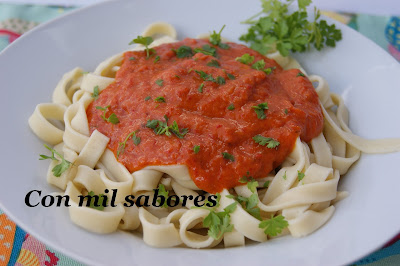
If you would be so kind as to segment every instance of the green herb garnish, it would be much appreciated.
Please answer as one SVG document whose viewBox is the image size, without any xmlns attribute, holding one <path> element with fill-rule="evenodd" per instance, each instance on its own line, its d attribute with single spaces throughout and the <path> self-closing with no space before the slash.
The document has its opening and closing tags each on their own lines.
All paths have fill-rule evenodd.
<svg viewBox="0 0 400 266">
<path fill-rule="evenodd" d="M 263 10 L 250 18 L 243 22 L 251 25 L 247 33 L 241 36 L 240 40 L 249 43 L 251 48 L 263 54 L 265 54 L 275 46 L 278 51 L 284 56 L 288 55 L 289 51 L 296 52 L 304 52 L 313 45 L 317 50 L 321 50 L 324 46 L 335 47 L 337 41 L 342 40 L 342 35 L 340 29 L 336 29 L 334 24 L 330 25 L 324 20 L 320 20 L 320 11 L 314 8 L 314 20 L 311 22 L 307 20 L 308 16 L 306 8 L 311 4 L 311 0 L 298 0 L 298 11 L 293 12 L 289 12 L 289 7 L 294 1 L 290 1 L 286 3 L 276 0 L 262 0 L 262 4 Z M 266 16 L 260 17 L 264 12 Z"/>
<path fill-rule="evenodd" d="M 156 84 L 161 87 L 162 86 L 163 86 L 164 81 L 161 79 L 159 79 L 155 81 Z"/>
<path fill-rule="evenodd" d="M 203 54 L 212 56 L 216 57 L 217 53 L 216 55 L 216 48 L 209 46 L 211 45 L 206 44 L 201 47 L 203 48 L 195 48 L 194 51 L 196 53 L 203 53 Z"/>
<path fill-rule="evenodd" d="M 110 109 L 110 105 L 109 105 L 105 107 L 97 106 L 95 107 L 96 109 L 101 110 L 103 111 L 103 115 L 100 117 L 102 117 L 104 121 L 109 122 L 113 124 L 118 124 L 120 122 L 118 118 L 115 113 L 113 113 L 107 118 L 106 119 L 105 115 L 107 111 L 109 107 Z"/>
<path fill-rule="evenodd" d="M 264 229 L 264 233 L 269 236 L 276 236 L 281 233 L 284 228 L 288 227 L 289 224 L 288 223 L 282 215 L 279 215 L 274 217 L 272 216 L 271 215 L 271 219 L 262 221 L 259 225 L 259 229 L 260 228 Z"/>
<path fill-rule="evenodd" d="M 300 182 L 305 176 L 305 174 L 299 171 L 298 172 L 298 181 Z"/>
<path fill-rule="evenodd" d="M 167 191 L 166 190 L 164 185 L 163 184 L 159 184 L 158 189 L 158 195 L 163 196 L 165 200 L 163 204 L 163 205 L 159 206 L 163 208 L 168 208 L 167 200 L 169 192 Z M 157 198 L 157 202 L 160 203 L 161 203 L 160 201 L 162 200 L 158 199 Z"/>
<path fill-rule="evenodd" d="M 232 110 L 231 111 L 235 109 L 235 108 L 234 104 L 230 104 L 227 108 L 228 110 Z"/>
<path fill-rule="evenodd" d="M 234 155 L 230 154 L 226 152 L 222 152 L 222 154 L 223 158 L 229 160 L 233 162 L 235 161 Z"/>
<path fill-rule="evenodd" d="M 136 136 L 136 132 L 138 131 L 134 131 L 129 134 L 128 135 L 122 143 L 120 141 L 117 151 L 117 158 L 119 158 L 120 154 L 124 152 L 125 151 L 125 147 L 128 140 L 131 136 L 133 141 L 136 146 L 140 144 L 141 140 L 141 138 Z"/>
<path fill-rule="evenodd" d="M 208 65 L 207 66 L 213 67 L 220 68 L 220 63 L 216 60 L 212 59 L 214 60 L 212 60 L 206 64 Z"/>
<path fill-rule="evenodd" d="M 209 228 L 208 233 L 209 236 L 217 240 L 218 239 L 222 237 L 225 232 L 230 232 L 233 230 L 233 226 L 230 222 L 230 213 L 233 213 L 236 209 L 237 205 L 237 201 L 225 207 L 224 211 L 220 212 L 210 211 L 209 215 L 205 217 L 203 221 L 203 225 L 208 228 Z"/>
<path fill-rule="evenodd" d="M 216 45 L 223 49 L 229 49 L 229 45 L 221 42 L 221 34 L 223 30 L 225 27 L 225 25 L 223 25 L 223 26 L 219 32 L 217 34 L 215 30 L 210 34 L 210 36 L 209 40 L 211 44 Z"/>
<path fill-rule="evenodd" d="M 105 210 L 104 209 L 103 203 L 104 199 L 104 194 L 100 194 L 98 195 L 98 200 L 97 204 L 98 206 L 95 205 L 95 198 L 93 197 L 97 196 L 93 191 L 90 191 L 88 194 L 89 197 L 90 195 L 90 205 L 88 207 L 101 211 Z M 106 203 L 107 205 L 107 202 Z"/>
<path fill-rule="evenodd" d="M 62 176 L 60 175 L 65 172 L 72 164 L 70 161 L 63 159 L 65 158 L 54 149 L 45 144 L 44 143 L 45 148 L 51 151 L 52 155 L 50 156 L 44 155 L 40 155 L 40 156 L 39 160 L 43 160 L 50 159 L 55 161 L 59 161 L 60 160 L 55 157 L 55 153 L 61 160 L 61 163 L 52 168 L 52 172 L 54 176 L 58 177 Z"/>
<path fill-rule="evenodd" d="M 164 97 L 160 96 L 158 97 L 156 97 L 154 101 L 156 102 L 160 102 L 165 103 L 166 101 Z"/>
<path fill-rule="evenodd" d="M 166 121 L 165 122 L 160 120 L 148 120 L 146 124 L 146 127 L 153 129 L 156 135 L 162 135 L 164 134 L 169 137 L 173 134 L 179 138 L 183 138 L 188 132 L 188 128 L 179 129 L 179 127 L 176 121 L 173 122 L 171 126 L 168 126 L 168 120 L 169 120 L 167 116 L 164 116 L 164 117 Z"/>
<path fill-rule="evenodd" d="M 204 83 L 201 83 L 198 89 L 199 92 L 202 93 L 203 93 Z"/>
<path fill-rule="evenodd" d="M 200 150 L 200 147 L 201 146 L 198 145 L 194 146 L 193 150 L 196 155 Z"/>
<path fill-rule="evenodd" d="M 235 60 L 244 64 L 249 64 L 253 62 L 254 60 L 254 56 L 250 56 L 252 55 L 245 53 L 247 54 L 243 54 L 241 57 L 237 57 Z"/>
<path fill-rule="evenodd" d="M 150 49 L 148 46 L 153 42 L 153 38 L 151 37 L 149 37 L 137 36 L 137 38 L 132 40 L 129 44 L 130 45 L 134 43 L 141 44 L 145 46 L 146 56 L 146 58 L 149 58 L 152 52 L 154 52 L 154 49 Z"/>
<path fill-rule="evenodd" d="M 178 58 L 184 58 L 191 57 L 193 56 L 193 52 L 191 47 L 187 46 L 183 46 L 185 45 L 181 46 L 177 49 L 175 50 L 174 48 L 173 50 L 176 54 Z"/>
<path fill-rule="evenodd" d="M 269 149 L 275 148 L 280 145 L 280 142 L 274 139 L 269 137 L 265 137 L 261 135 L 257 135 L 253 137 L 253 140 L 258 144 L 262 146 L 268 145 L 267 146 L 267 148 L 271 148 Z"/>
<path fill-rule="evenodd" d="M 91 97 L 95 99 L 93 100 L 97 100 L 99 97 L 99 92 L 100 94 L 99 87 L 96 85 L 93 90 L 93 92 L 91 96 L 93 96 Z"/>
<path fill-rule="evenodd" d="M 268 110 L 268 103 L 265 102 L 265 103 L 258 104 L 257 106 L 252 106 L 252 107 L 256 113 L 258 118 L 262 120 L 266 118 L 266 116 L 264 112 L 264 110 Z"/>
</svg>

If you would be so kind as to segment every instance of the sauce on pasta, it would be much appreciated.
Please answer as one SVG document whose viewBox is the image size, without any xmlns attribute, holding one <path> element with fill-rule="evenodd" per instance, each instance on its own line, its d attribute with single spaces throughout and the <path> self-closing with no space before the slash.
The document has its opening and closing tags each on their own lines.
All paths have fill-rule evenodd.
<svg viewBox="0 0 400 266">
<path fill-rule="evenodd" d="M 295 69 L 285 71 L 274 61 L 245 46 L 228 42 L 229 48 L 225 49 L 210 44 L 207 40 L 186 39 L 179 42 L 161 45 L 155 48 L 152 56 L 148 58 L 145 51 L 126 52 L 121 66 L 113 83 L 100 93 L 99 97 L 88 106 L 87 115 L 91 134 L 96 129 L 110 138 L 108 146 L 117 157 L 118 147 L 133 130 L 142 141 L 137 145 L 131 140 L 127 141 L 123 152 L 119 154 L 118 159 L 131 172 L 139 170 L 149 165 L 163 165 L 182 164 L 187 165 L 193 180 L 200 189 L 213 193 L 239 185 L 238 179 L 248 173 L 255 178 L 264 177 L 283 162 L 292 150 L 298 136 L 307 142 L 321 133 L 323 126 L 323 117 L 317 94 L 311 82 Z M 182 139 L 176 136 L 156 135 L 153 129 L 146 127 L 147 120 L 155 120 L 165 121 L 165 116 L 169 118 L 168 125 L 176 121 L 180 129 L 187 128 L 188 132 Z M 201 49 L 205 44 L 216 49 L 215 56 L 198 52 L 184 58 L 177 58 L 176 49 L 182 46 Z M 269 148 L 256 143 L 252 137 L 259 135 L 280 141 L 276 148 Z M 103 110 L 96 109 L 96 106 L 110 106 L 104 115 L 108 117 L 114 112 L 120 123 L 114 124 L 106 121 L 102 118 Z M 270 74 L 252 68 L 253 63 L 264 59 L 265 65 L 264 69 L 275 68 Z M 266 117 L 261 120 L 253 106 L 268 102 L 268 109 L 262 110 Z M 245 54 L 254 56 L 252 63 L 244 64 L 235 59 Z M 193 151 L 195 146 L 200 146 L 198 152 Z M 222 156 L 223 152 L 233 156 Z"/>
</svg>

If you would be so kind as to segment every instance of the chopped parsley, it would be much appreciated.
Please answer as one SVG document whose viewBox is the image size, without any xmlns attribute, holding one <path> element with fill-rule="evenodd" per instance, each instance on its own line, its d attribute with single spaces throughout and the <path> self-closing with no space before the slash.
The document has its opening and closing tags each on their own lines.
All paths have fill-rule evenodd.
<svg viewBox="0 0 400 266">
<path fill-rule="evenodd" d="M 207 66 L 213 67 L 220 68 L 220 63 L 216 60 L 215 59 L 211 60 L 211 61 L 207 63 Z"/>
<path fill-rule="evenodd" d="M 202 93 L 203 93 L 204 83 L 201 83 L 198 89 L 199 92 Z"/>
<path fill-rule="evenodd" d="M 156 97 L 154 101 L 156 102 L 160 102 L 165 103 L 166 101 L 164 97 L 160 96 L 158 97 Z"/>
<path fill-rule="evenodd" d="M 126 142 L 128 141 L 131 136 L 133 141 L 133 142 L 137 147 L 140 144 L 141 140 L 141 138 L 137 136 L 136 137 L 136 132 L 138 131 L 134 131 L 129 134 L 128 135 L 122 143 L 120 141 L 117 151 L 117 159 L 125 150 Z"/>
<path fill-rule="evenodd" d="M 55 157 L 55 153 L 61 160 L 61 163 L 52 168 L 52 172 L 54 176 L 58 177 L 62 176 L 60 175 L 65 172 L 72 164 L 70 161 L 63 159 L 65 158 L 54 149 L 45 144 L 44 143 L 45 148 L 51 151 L 52 155 L 50 156 L 44 155 L 40 155 L 40 156 L 39 160 L 43 160 L 50 159 L 55 161 L 59 161 L 60 160 Z"/>
<path fill-rule="evenodd" d="M 270 184 L 270 181 L 268 181 L 270 180 L 266 181 L 263 185 L 264 188 L 268 188 Z"/>
<path fill-rule="evenodd" d="M 279 215 L 274 217 L 272 216 L 271 215 L 271 219 L 260 222 L 259 227 L 260 228 L 264 229 L 264 233 L 268 236 L 276 236 L 281 233 L 284 228 L 288 227 L 289 224 L 288 223 L 282 215 Z"/>
<path fill-rule="evenodd" d="M 234 155 L 230 154 L 226 152 L 222 152 L 222 154 L 223 158 L 229 160 L 233 162 L 235 161 Z"/>
<path fill-rule="evenodd" d="M 160 60 L 160 56 L 156 56 L 154 60 L 154 63 L 156 63 Z"/>
<path fill-rule="evenodd" d="M 235 80 L 237 78 L 235 76 L 229 73 L 226 73 L 229 79 L 231 80 Z"/>
<path fill-rule="evenodd" d="M 208 74 L 203 71 L 201 71 L 195 70 L 195 71 L 200 77 L 202 79 L 205 81 L 208 81 L 217 82 L 215 78 L 213 78 L 211 74 Z"/>
<path fill-rule="evenodd" d="M 181 46 L 177 49 L 175 50 L 174 48 L 173 50 L 178 58 L 186 58 L 191 57 L 193 56 L 193 52 L 191 47 L 183 45 L 184 46 Z"/>
<path fill-rule="evenodd" d="M 167 116 L 164 116 L 165 120 L 165 122 L 160 120 L 148 120 L 146 124 L 146 127 L 153 129 L 155 134 L 158 135 L 162 135 L 164 134 L 169 137 L 173 134 L 179 138 L 181 138 L 181 139 L 188 133 L 188 129 L 186 128 L 179 129 L 179 127 L 176 121 L 173 122 L 171 126 L 168 126 L 168 120 L 169 120 Z"/>
<path fill-rule="evenodd" d="M 95 198 L 93 197 L 97 196 L 93 191 L 90 191 L 88 194 L 88 196 L 92 197 L 90 199 L 90 203 L 89 207 L 100 211 L 103 211 L 104 209 L 103 203 L 105 194 L 100 194 L 98 195 L 98 200 L 97 204 L 98 206 L 95 205 Z"/>
<path fill-rule="evenodd" d="M 96 85 L 93 90 L 93 92 L 91 96 L 93 96 L 91 97 L 95 99 L 93 100 L 97 100 L 99 96 L 100 91 L 99 90 L 99 86 Z"/>
<path fill-rule="evenodd" d="M 305 75 L 301 72 L 297 72 L 299 73 L 295 76 L 297 77 L 302 76 L 300 77 L 305 77 Z"/>
<path fill-rule="evenodd" d="M 300 182 L 305 176 L 305 174 L 299 171 L 298 172 L 298 181 Z"/>
<path fill-rule="evenodd" d="M 270 149 L 278 147 L 280 144 L 280 142 L 274 139 L 269 137 L 265 137 L 261 135 L 257 135 L 253 137 L 253 140 L 258 144 L 262 146 L 268 145 L 267 146 L 267 148 L 271 148 Z"/>
<path fill-rule="evenodd" d="M 161 87 L 162 86 L 163 86 L 164 81 L 161 79 L 159 79 L 155 81 L 156 84 Z"/>
<path fill-rule="evenodd" d="M 159 184 L 158 189 L 158 195 L 163 196 L 165 200 L 163 204 L 163 205 L 159 206 L 163 208 L 168 208 L 167 200 L 169 191 L 166 191 L 165 186 L 163 184 Z M 161 203 L 161 200 L 159 199 L 156 200 L 158 201 L 156 202 Z"/>
<path fill-rule="evenodd" d="M 232 110 L 231 111 L 235 109 L 235 108 L 234 104 L 230 104 L 227 108 L 228 110 Z"/>
<path fill-rule="evenodd" d="M 247 54 L 243 54 L 241 57 L 237 57 L 235 60 L 244 64 L 249 64 L 253 62 L 254 60 L 254 56 L 250 56 L 252 55 L 245 53 Z"/>
<path fill-rule="evenodd" d="M 266 116 L 264 112 L 264 110 L 268 110 L 268 103 L 265 102 L 265 103 L 258 104 L 257 106 L 252 106 L 252 107 L 256 113 L 258 118 L 262 120 L 266 118 Z"/>
<path fill-rule="evenodd" d="M 118 124 L 120 122 L 118 118 L 115 113 L 113 113 L 107 118 L 106 119 L 105 115 L 107 111 L 109 107 L 110 109 L 110 105 L 109 105 L 105 107 L 97 106 L 95 107 L 96 109 L 101 110 L 103 111 L 103 115 L 100 117 L 102 117 L 104 121 L 109 122 L 113 124 Z"/>
<path fill-rule="evenodd" d="M 201 146 L 198 145 L 194 146 L 193 150 L 195 154 L 199 153 L 200 149 L 200 147 Z"/>
<path fill-rule="evenodd" d="M 132 61 L 136 60 L 136 58 L 134 57 L 130 57 L 129 60 Z"/>
<path fill-rule="evenodd" d="M 222 76 L 218 76 L 216 79 L 216 83 L 222 85 L 226 83 L 225 77 L 224 79 Z"/>
<path fill-rule="evenodd" d="M 286 172 L 287 172 L 286 170 L 283 176 L 283 179 L 286 180 L 287 179 Z"/>
<path fill-rule="evenodd" d="M 284 109 L 284 113 L 287 114 L 288 114 L 288 109 Z"/>
<path fill-rule="evenodd" d="M 246 175 L 245 175 L 239 179 L 239 182 L 242 183 L 247 183 L 247 186 L 252 193 L 255 193 L 258 186 L 258 183 L 252 176 L 251 177 L 249 172 L 247 172 Z"/>
<path fill-rule="evenodd" d="M 208 233 L 209 236 L 215 239 L 219 239 L 223 236 L 225 232 L 230 232 L 233 230 L 233 226 L 230 222 L 230 213 L 233 213 L 236 209 L 237 205 L 237 201 L 225 207 L 223 211 L 219 212 L 216 212 L 213 210 L 210 211 L 209 215 L 206 216 L 203 221 L 203 225 L 208 228 L 209 228 Z"/>
<path fill-rule="evenodd" d="M 287 56 L 290 52 L 304 52 L 313 45 L 317 50 L 321 50 L 324 46 L 335 47 L 337 41 L 342 40 L 342 35 L 340 29 L 336 29 L 334 24 L 330 25 L 324 20 L 320 20 L 320 11 L 314 8 L 314 21 L 308 21 L 308 13 L 306 9 L 311 3 L 311 0 L 298 0 L 298 10 L 294 12 L 289 11 L 289 7 L 294 1 L 290 1 L 286 3 L 276 0 L 263 0 L 262 3 L 263 10 L 250 18 L 244 22 L 251 25 L 247 33 L 241 36 L 240 40 L 249 43 L 251 48 L 263 54 L 265 54 L 275 46 L 282 56 Z M 264 12 L 266 16 L 261 16 Z"/>
<path fill-rule="evenodd" d="M 221 34 L 223 30 L 225 27 L 225 25 L 223 25 L 223 26 L 219 32 L 217 34 L 215 30 L 210 34 L 210 36 L 209 40 L 211 44 L 216 45 L 223 49 L 228 49 L 230 48 L 228 44 L 224 43 L 221 42 Z"/>
<path fill-rule="evenodd" d="M 154 51 L 154 49 L 150 49 L 148 46 L 153 42 L 153 38 L 151 37 L 149 37 L 137 36 L 137 38 L 132 40 L 129 44 L 130 45 L 134 43 L 141 44 L 145 46 L 146 56 L 146 58 L 149 58 Z"/>
<path fill-rule="evenodd" d="M 252 68 L 258 70 L 263 70 L 265 67 L 265 62 L 262 58 L 262 60 L 260 60 L 256 62 L 252 65 Z"/>
<path fill-rule="evenodd" d="M 194 51 L 196 53 L 203 53 L 203 54 L 212 56 L 216 57 L 217 53 L 216 52 L 216 48 L 209 46 L 211 45 L 206 44 L 201 47 L 203 48 L 195 48 Z"/>
<path fill-rule="evenodd" d="M 151 99 L 151 96 L 148 96 L 143 99 L 146 101 L 147 101 Z"/>
</svg>

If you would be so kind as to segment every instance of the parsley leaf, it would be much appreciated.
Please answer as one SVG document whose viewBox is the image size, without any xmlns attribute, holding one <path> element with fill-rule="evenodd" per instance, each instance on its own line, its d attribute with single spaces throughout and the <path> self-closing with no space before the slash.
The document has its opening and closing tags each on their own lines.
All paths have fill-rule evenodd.
<svg viewBox="0 0 400 266">
<path fill-rule="evenodd" d="M 216 57 L 217 53 L 216 54 L 216 49 L 207 44 L 206 44 L 201 47 L 203 48 L 195 48 L 194 51 L 196 53 L 203 53 L 203 54 L 212 56 Z"/>
<path fill-rule="evenodd" d="M 222 154 L 223 158 L 229 160 L 233 162 L 235 161 L 234 155 L 230 154 L 226 152 L 222 152 Z"/>
<path fill-rule="evenodd" d="M 224 79 L 222 76 L 218 76 L 216 79 L 216 83 L 222 85 L 226 83 L 225 77 Z"/>
<path fill-rule="evenodd" d="M 256 113 L 258 118 L 262 120 L 266 118 L 266 116 L 264 112 L 264 110 L 268 110 L 268 103 L 265 102 L 265 103 L 258 104 L 257 106 L 252 106 L 252 107 Z"/>
<path fill-rule="evenodd" d="M 230 104 L 227 108 L 228 110 L 232 110 L 231 111 L 235 109 L 235 108 L 234 104 Z"/>
<path fill-rule="evenodd" d="M 264 188 L 268 188 L 270 183 L 269 179 L 268 181 L 266 181 L 263 185 Z"/>
<path fill-rule="evenodd" d="M 267 145 L 267 148 L 271 148 L 270 149 L 278 147 L 280 144 L 280 142 L 272 138 L 261 136 L 263 135 L 257 135 L 253 137 L 253 140 L 260 145 L 263 146 Z"/>
<path fill-rule="evenodd" d="M 52 155 L 50 156 L 44 155 L 40 155 L 39 161 L 40 160 L 44 160 L 49 159 L 57 161 L 59 161 L 60 160 L 55 157 L 55 153 L 60 159 L 61 157 L 61 163 L 53 167 L 52 171 L 54 176 L 58 177 L 62 176 L 60 175 L 65 172 L 72 164 L 72 163 L 67 160 L 65 160 L 63 156 L 60 154 L 54 149 L 45 144 L 44 143 L 45 148 L 51 151 Z"/>
<path fill-rule="evenodd" d="M 169 137 L 173 134 L 179 138 L 183 138 L 188 132 L 189 131 L 187 128 L 179 129 L 179 127 L 176 121 L 174 121 L 172 125 L 168 127 L 168 117 L 164 115 L 166 122 L 165 122 L 158 120 L 148 120 L 146 124 L 146 127 L 153 129 L 156 135 L 162 135 L 164 134 Z"/>
<path fill-rule="evenodd" d="M 252 65 L 252 68 L 258 70 L 263 70 L 265 67 L 265 62 L 262 58 L 262 60 L 260 60 L 256 62 Z"/>
<path fill-rule="evenodd" d="M 260 222 L 259 227 L 260 228 L 264 229 L 264 233 L 269 236 L 276 236 L 281 233 L 284 228 L 288 227 L 289 224 L 288 223 L 282 215 L 278 215 L 280 216 L 274 216 L 276 217 L 271 216 L 271 219 Z"/>
<path fill-rule="evenodd" d="M 210 211 L 209 215 L 208 215 L 204 218 L 203 223 L 204 227 L 205 227 L 209 228 L 208 233 L 209 236 L 217 240 L 218 239 L 222 237 L 225 232 L 230 232 L 233 230 L 233 226 L 230 222 L 230 213 L 233 213 L 236 209 L 237 205 L 237 201 L 225 207 L 224 211 L 220 212 Z"/>
<path fill-rule="evenodd" d="M 160 60 L 160 56 L 156 56 L 154 60 L 154 63 L 156 63 Z"/>
<path fill-rule="evenodd" d="M 253 192 L 251 196 L 248 198 L 241 196 L 237 196 L 236 199 L 248 213 L 259 220 L 262 220 L 260 212 L 261 212 L 259 207 L 257 207 L 259 200 L 257 192 Z"/>
<path fill-rule="evenodd" d="M 305 176 L 305 174 L 299 171 L 298 172 L 298 181 L 300 182 Z"/>
<path fill-rule="evenodd" d="M 203 92 L 204 84 L 205 83 L 201 83 L 198 89 L 198 90 L 201 94 Z"/>
<path fill-rule="evenodd" d="M 235 80 L 237 78 L 235 76 L 229 73 L 226 73 L 229 79 L 231 80 Z"/>
<path fill-rule="evenodd" d="M 288 109 L 284 109 L 284 113 L 287 114 L 288 114 Z"/>
<path fill-rule="evenodd" d="M 129 60 L 132 61 L 136 60 L 136 58 L 134 57 L 130 57 Z"/>
<path fill-rule="evenodd" d="M 283 179 L 286 180 L 287 179 L 286 172 L 286 170 L 283 176 Z"/>
<path fill-rule="evenodd" d="M 254 56 L 250 56 L 252 55 L 245 53 L 247 54 L 243 54 L 241 57 L 237 57 L 235 60 L 244 64 L 249 64 L 253 62 L 254 60 Z"/>
<path fill-rule="evenodd" d="M 125 151 L 125 147 L 128 140 L 131 136 L 133 141 L 136 146 L 140 144 L 141 140 L 141 138 L 136 136 L 136 132 L 138 131 L 134 131 L 128 134 L 128 135 L 122 143 L 120 141 L 117 151 L 117 159 L 120 155 L 120 154 L 124 152 Z"/>
<path fill-rule="evenodd" d="M 148 96 L 143 99 L 146 101 L 147 101 L 151 99 L 151 96 Z"/>
<path fill-rule="evenodd" d="M 198 145 L 194 146 L 193 150 L 195 154 L 199 153 L 200 149 L 200 147 L 201 146 Z"/>
<path fill-rule="evenodd" d="M 99 93 L 99 87 L 96 85 L 93 90 L 93 92 L 91 96 L 93 96 L 91 97 L 95 99 L 93 100 L 97 100 L 99 97 L 99 95 L 100 91 Z"/>
<path fill-rule="evenodd" d="M 220 63 L 216 60 L 212 59 L 214 60 L 212 60 L 206 64 L 208 65 L 207 66 L 213 67 L 220 68 Z"/>
<path fill-rule="evenodd" d="M 161 79 L 159 79 L 155 81 L 156 84 L 161 87 L 162 86 L 163 86 L 164 81 Z"/>
<path fill-rule="evenodd" d="M 132 40 L 129 44 L 130 45 L 134 43 L 141 44 L 145 46 L 146 56 L 148 58 L 150 57 L 150 53 L 154 51 L 153 49 L 149 49 L 148 45 L 149 46 L 153 41 L 153 39 L 154 38 L 150 37 L 137 36 L 137 38 Z"/>
<path fill-rule="evenodd" d="M 205 81 L 208 81 L 217 82 L 215 78 L 213 78 L 211 74 L 208 74 L 203 71 L 201 71 L 195 70 L 195 71 L 200 77 L 201 78 Z"/>
<path fill-rule="evenodd" d="M 104 194 L 99 194 L 98 196 L 99 198 L 97 204 L 98 206 L 95 205 L 95 199 L 94 197 L 96 196 L 94 192 L 92 191 L 91 190 L 88 194 L 88 196 L 92 197 L 90 199 L 90 203 L 89 207 L 100 211 L 103 211 L 104 209 L 103 203 L 104 199 Z M 107 205 L 107 202 L 106 203 Z"/>
<path fill-rule="evenodd" d="M 289 1 L 289 3 L 284 3 L 278 0 L 262 0 L 263 11 L 243 22 L 251 25 L 247 32 L 240 37 L 240 40 L 249 43 L 251 48 L 263 54 L 264 54 L 275 47 L 280 52 L 282 56 L 287 56 L 290 52 L 304 52 L 313 45 L 316 49 L 320 50 L 325 46 L 335 47 L 337 41 L 342 40 L 342 35 L 340 29 L 336 29 L 334 24 L 330 25 L 324 20 L 320 20 L 320 11 L 314 8 L 314 21 L 307 21 L 309 15 L 306 9 L 310 4 L 312 0 L 298 0 L 298 10 L 294 12 L 289 12 L 289 7 L 294 1 Z M 264 12 L 266 16 L 261 16 Z"/>
<path fill-rule="evenodd" d="M 215 30 L 210 34 L 210 36 L 209 40 L 211 44 L 216 45 L 223 49 L 228 49 L 230 48 L 228 44 L 224 43 L 221 42 L 221 34 L 223 30 L 225 27 L 225 25 L 223 25 L 223 26 L 219 32 L 217 34 Z"/>
<path fill-rule="evenodd" d="M 193 56 L 193 52 L 191 47 L 187 46 L 183 46 L 185 45 L 181 46 L 177 49 L 175 51 L 175 49 L 173 50 L 176 54 L 178 58 L 184 58 L 191 57 Z"/>
<path fill-rule="evenodd" d="M 166 101 L 164 97 L 160 96 L 158 97 L 156 97 L 154 101 L 156 102 L 160 102 L 165 103 Z"/>
<path fill-rule="evenodd" d="M 258 186 L 258 183 L 252 176 L 251 177 L 249 172 L 247 172 L 246 175 L 245 175 L 239 179 L 239 182 L 242 183 L 247 183 L 247 186 L 252 193 L 255 193 Z"/>
<path fill-rule="evenodd" d="M 118 118 L 115 114 L 116 113 L 112 113 L 107 119 L 105 116 L 105 115 L 107 111 L 109 107 L 110 109 L 110 105 L 109 105 L 105 107 L 97 106 L 95 107 L 96 109 L 101 110 L 103 111 L 103 115 L 100 117 L 102 117 L 104 121 L 109 122 L 113 124 L 118 124 L 120 122 Z"/>
<path fill-rule="evenodd" d="M 295 76 L 297 77 L 302 76 L 300 77 L 305 77 L 305 75 L 301 72 L 297 72 L 299 73 Z"/>
<path fill-rule="evenodd" d="M 166 190 L 164 185 L 163 184 L 159 184 L 158 189 L 158 195 L 163 196 L 165 200 L 163 204 L 163 205 L 159 206 L 163 208 L 168 208 L 167 201 L 168 196 L 169 192 L 167 191 Z M 159 199 L 157 199 L 157 201 L 159 204 L 161 200 Z"/>
</svg>

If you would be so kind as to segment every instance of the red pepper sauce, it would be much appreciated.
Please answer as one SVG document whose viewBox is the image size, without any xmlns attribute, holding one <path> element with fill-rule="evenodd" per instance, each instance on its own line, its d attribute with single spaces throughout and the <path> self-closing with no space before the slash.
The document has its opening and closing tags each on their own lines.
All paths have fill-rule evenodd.
<svg viewBox="0 0 400 266">
<path fill-rule="evenodd" d="M 317 94 L 310 81 L 295 69 L 285 71 L 274 61 L 245 46 L 228 42 L 230 49 L 223 49 L 210 44 L 207 40 L 186 39 L 179 42 L 161 45 L 155 48 L 155 54 L 147 59 L 145 51 L 125 52 L 122 65 L 116 75 L 115 81 L 100 93 L 100 97 L 88 106 L 87 113 L 91 133 L 96 129 L 111 139 L 108 146 L 116 156 L 119 145 L 133 131 L 137 131 L 136 136 L 141 138 L 140 144 L 136 146 L 130 138 L 126 143 L 125 149 L 117 159 L 132 172 L 150 165 L 165 165 L 182 164 L 187 165 L 194 183 L 201 189 L 211 193 L 215 193 L 240 184 L 238 180 L 248 172 L 255 178 L 264 177 L 283 162 L 293 149 L 298 136 L 307 142 L 321 133 L 323 126 L 323 117 Z M 168 126 L 176 121 L 180 129 L 187 128 L 189 132 L 181 139 L 176 136 L 156 135 L 154 130 L 146 127 L 147 120 L 158 120 L 165 121 L 164 116 L 169 118 Z M 216 57 L 199 53 L 186 58 L 178 58 L 174 50 L 183 45 L 193 48 L 201 47 L 206 44 L 216 48 Z M 257 144 L 252 138 L 257 135 L 273 138 L 281 143 L 275 149 Z M 120 122 L 116 125 L 106 121 L 100 116 L 104 113 L 95 106 L 109 106 L 105 117 L 115 113 Z M 276 67 L 270 75 L 250 67 L 258 60 L 264 60 L 265 68 Z M 264 111 L 266 119 L 259 119 L 253 107 L 266 101 L 269 109 Z M 215 79 L 219 76 L 225 78 L 225 84 L 203 80 L 195 70 L 202 71 Z M 255 57 L 254 61 L 247 65 L 234 59 L 247 53 Z M 223 151 L 233 155 L 234 161 L 222 157 Z M 217 60 L 220 67 L 206 65 L 212 60 Z M 165 102 L 155 102 L 156 97 L 164 97 Z M 193 149 L 197 144 L 201 150 L 196 154 Z M 202 92 L 198 92 L 200 84 L 204 84 Z M 161 58 L 155 63 L 156 54 Z M 231 105 L 235 106 L 233 110 L 227 109 Z M 145 100 L 150 95 L 150 100 Z"/>
</svg>

